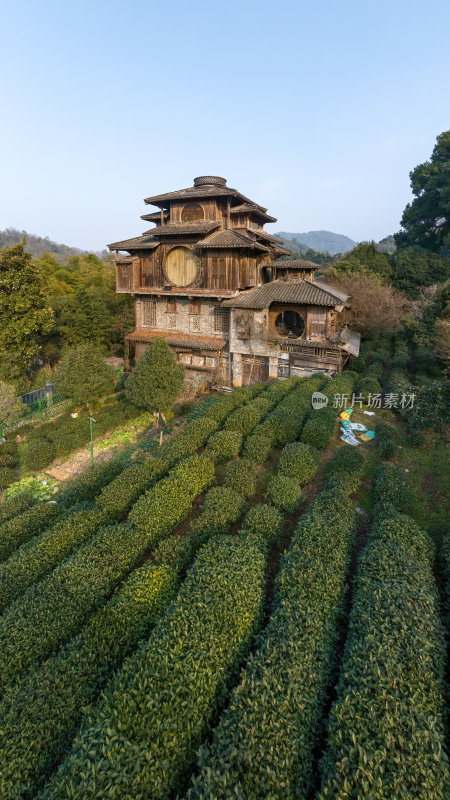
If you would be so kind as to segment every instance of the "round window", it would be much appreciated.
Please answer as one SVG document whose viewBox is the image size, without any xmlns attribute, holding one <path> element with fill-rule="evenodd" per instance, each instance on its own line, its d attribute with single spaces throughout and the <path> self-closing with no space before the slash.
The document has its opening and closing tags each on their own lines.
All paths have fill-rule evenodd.
<svg viewBox="0 0 450 800">
<path fill-rule="evenodd" d="M 302 317 L 299 313 L 289 309 L 287 309 L 278 314 L 275 320 L 275 325 L 278 335 L 293 338 L 298 338 L 304 333 L 304 321 Z"/>
<path fill-rule="evenodd" d="M 183 247 L 175 247 L 167 254 L 165 262 L 165 273 L 168 280 L 176 286 L 182 287 L 187 286 L 193 283 L 197 277 L 199 270 L 197 258 L 191 250 Z"/>
</svg>

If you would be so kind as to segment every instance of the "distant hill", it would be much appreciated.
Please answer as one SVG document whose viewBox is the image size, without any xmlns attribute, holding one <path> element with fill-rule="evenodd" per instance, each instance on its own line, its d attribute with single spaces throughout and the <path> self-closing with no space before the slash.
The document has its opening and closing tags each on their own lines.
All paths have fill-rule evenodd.
<svg viewBox="0 0 450 800">
<path fill-rule="evenodd" d="M 50 253 L 55 257 L 62 261 L 74 256 L 81 255 L 87 251 L 54 242 L 47 237 L 41 237 L 11 228 L 0 231 L 0 250 L 6 247 L 10 247 L 22 241 L 24 236 L 26 240 L 26 245 L 25 250 L 31 253 L 33 257 L 38 258 L 45 253 Z"/>
<path fill-rule="evenodd" d="M 283 232 L 276 233 L 275 236 L 289 242 L 289 247 L 295 249 L 294 241 L 306 247 L 321 252 L 328 252 L 332 255 L 347 252 L 355 247 L 357 242 L 344 235 L 334 233 L 329 231 L 321 230 L 301 233 Z"/>
</svg>

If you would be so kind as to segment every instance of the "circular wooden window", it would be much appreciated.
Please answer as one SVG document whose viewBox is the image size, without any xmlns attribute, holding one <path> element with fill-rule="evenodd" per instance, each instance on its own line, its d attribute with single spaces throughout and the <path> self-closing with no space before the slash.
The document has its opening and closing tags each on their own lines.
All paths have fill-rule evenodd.
<svg viewBox="0 0 450 800">
<path fill-rule="evenodd" d="M 275 325 L 278 335 L 293 338 L 298 338 L 303 334 L 305 326 L 302 316 L 294 310 L 287 309 L 278 314 L 275 320 Z"/>
<path fill-rule="evenodd" d="M 165 273 L 168 280 L 174 285 L 180 287 L 184 287 L 193 283 L 197 277 L 199 270 L 197 258 L 192 251 L 184 247 L 175 247 L 167 254 L 165 262 Z"/>
<path fill-rule="evenodd" d="M 181 217 L 182 221 L 187 221 L 204 220 L 204 211 L 202 206 L 198 203 L 194 202 L 190 202 L 184 206 Z"/>
</svg>

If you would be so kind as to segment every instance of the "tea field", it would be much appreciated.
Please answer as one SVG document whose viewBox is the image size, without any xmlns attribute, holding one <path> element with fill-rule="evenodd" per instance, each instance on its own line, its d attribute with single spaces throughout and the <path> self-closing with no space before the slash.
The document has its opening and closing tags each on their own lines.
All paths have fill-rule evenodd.
<svg viewBox="0 0 450 800">
<path fill-rule="evenodd" d="M 182 427 L 158 449 L 142 447 L 130 458 L 117 457 L 86 472 L 47 503 L 20 494 L 0 504 L 0 799 L 7 800 L 111 799 L 116 800 L 261 800 L 342 800 L 444 800 L 449 798 L 448 639 L 450 544 L 447 528 L 448 467 L 441 423 L 444 384 L 405 338 L 367 342 L 352 369 L 331 379 L 319 375 L 245 387 L 200 402 Z M 341 441 L 335 395 L 349 397 L 358 396 L 352 419 L 371 421 L 376 438 L 353 447 Z M 415 392 L 419 402 L 416 409 L 373 408 L 374 417 L 362 415 L 375 394 Z M 310 399 L 319 390 L 329 399 L 326 407 L 314 411 Z"/>
</svg>

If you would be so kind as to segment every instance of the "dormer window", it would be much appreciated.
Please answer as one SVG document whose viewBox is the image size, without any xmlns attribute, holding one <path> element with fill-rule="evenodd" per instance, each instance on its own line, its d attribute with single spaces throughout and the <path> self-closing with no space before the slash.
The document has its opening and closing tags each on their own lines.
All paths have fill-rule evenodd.
<svg viewBox="0 0 450 800">
<path fill-rule="evenodd" d="M 187 222 L 199 220 L 204 220 L 204 211 L 202 206 L 198 203 L 194 202 L 190 202 L 183 207 L 181 218 L 182 222 Z"/>
</svg>

